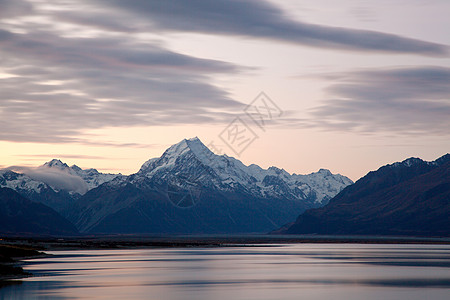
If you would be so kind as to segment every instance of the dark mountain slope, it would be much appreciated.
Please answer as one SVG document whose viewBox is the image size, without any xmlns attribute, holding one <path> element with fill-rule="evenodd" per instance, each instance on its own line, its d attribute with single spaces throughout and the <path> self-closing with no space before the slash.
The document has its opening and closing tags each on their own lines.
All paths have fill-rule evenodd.
<svg viewBox="0 0 450 300">
<path fill-rule="evenodd" d="M 108 191 L 109 187 L 105 185 L 89 192 L 80 200 L 79 205 L 87 207 L 82 212 L 81 216 L 74 216 L 77 227 L 84 232 L 101 233 L 225 233 L 264 232 L 280 226 L 282 222 L 293 218 L 305 207 L 299 200 L 286 200 L 281 202 L 277 199 L 271 199 L 255 198 L 246 194 L 219 192 L 215 190 L 203 190 L 200 194 L 194 196 L 191 191 L 178 189 L 180 203 L 174 203 L 174 198 L 170 199 L 166 188 L 160 186 L 153 188 L 148 187 L 143 188 L 128 184 L 121 187 L 116 187 Z M 183 206 L 183 201 L 189 205 Z M 175 188 L 169 188 L 172 192 Z"/>
<path fill-rule="evenodd" d="M 23 197 L 12 189 L 6 188 L 0 188 L 0 233 L 4 235 L 72 235 L 77 234 L 77 230 L 73 225 L 52 209 L 40 203 L 34 202 Z"/>
<path fill-rule="evenodd" d="M 450 156 L 448 154 L 433 162 L 425 162 L 419 159 L 409 159 L 403 162 L 382 167 L 377 171 L 371 172 L 353 185 L 349 186 L 331 200 L 329 204 L 321 208 L 309 210 L 299 216 L 295 223 L 280 232 L 290 234 L 351 234 L 396 235 L 443 236 L 450 236 Z"/>
</svg>

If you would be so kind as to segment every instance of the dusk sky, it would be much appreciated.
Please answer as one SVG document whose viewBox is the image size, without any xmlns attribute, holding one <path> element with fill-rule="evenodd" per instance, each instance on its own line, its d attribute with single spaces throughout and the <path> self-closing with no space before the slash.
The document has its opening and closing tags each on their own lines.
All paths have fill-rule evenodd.
<svg viewBox="0 0 450 300">
<path fill-rule="evenodd" d="M 214 152 L 235 157 L 247 164 L 255 163 L 263 167 L 277 166 L 291 173 L 304 174 L 326 168 L 355 180 L 382 165 L 412 157 L 433 160 L 450 151 L 450 0 L 310 1 L 286 0 L 271 1 L 203 0 L 65 0 L 57 1 L 35 0 L 0 0 L 0 168 L 11 166 L 37 166 L 53 158 L 85 168 L 92 167 L 104 172 L 135 173 L 148 158 L 160 156 L 165 149 L 183 139 L 197 136 L 207 145 L 215 145 Z M 253 138 L 243 149 L 228 140 L 228 130 L 237 122 L 243 122 Z M 273 109 L 262 125 L 253 114 L 245 114 L 265 101 Z M 256 98 L 263 91 L 270 99 Z"/>
</svg>

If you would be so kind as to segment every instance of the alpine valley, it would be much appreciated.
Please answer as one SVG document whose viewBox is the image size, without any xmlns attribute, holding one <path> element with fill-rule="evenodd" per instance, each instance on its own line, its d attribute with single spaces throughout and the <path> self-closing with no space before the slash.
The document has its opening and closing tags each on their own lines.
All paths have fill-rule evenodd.
<svg viewBox="0 0 450 300">
<path fill-rule="evenodd" d="M 347 186 L 353 183 L 349 178 L 323 169 L 308 175 L 290 174 L 284 170 L 273 167 L 263 169 L 255 164 L 247 166 L 235 158 L 214 154 L 197 138 L 183 140 L 167 149 L 161 157 L 148 160 L 137 173 L 127 176 L 119 174 L 103 174 L 94 169 L 82 169 L 74 165 L 70 167 L 59 160 L 53 160 L 37 168 L 11 168 L 0 170 L 0 187 L 3 191 L 3 195 L 12 195 L 13 190 L 20 195 L 13 196 L 30 207 L 30 203 L 22 197 L 41 204 L 40 210 L 46 207 L 45 214 L 62 216 L 55 226 L 67 220 L 65 232 L 74 232 L 70 227 L 71 222 L 81 234 L 125 234 L 132 233 L 171 234 L 264 233 L 274 230 L 291 221 L 307 209 L 322 207 L 332 198 Z M 36 234 L 36 230 L 29 232 L 26 226 L 10 226 L 7 232 L 0 227 L 0 233 L 17 234 Z M 28 222 L 36 223 L 35 217 L 42 217 L 43 213 L 37 216 L 27 213 Z M 42 234 L 53 233 L 46 227 Z"/>
</svg>

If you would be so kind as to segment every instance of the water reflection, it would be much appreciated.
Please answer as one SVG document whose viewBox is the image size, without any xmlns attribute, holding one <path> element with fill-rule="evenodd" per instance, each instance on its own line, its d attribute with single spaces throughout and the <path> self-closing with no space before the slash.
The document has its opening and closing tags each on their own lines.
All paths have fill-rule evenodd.
<svg viewBox="0 0 450 300">
<path fill-rule="evenodd" d="M 446 299 L 450 293 L 450 246 L 434 245 L 360 245 L 338 244 L 301 244 L 263 247 L 203 248 L 175 249 L 118 250 L 61 251 L 53 252 L 53 257 L 29 261 L 25 269 L 37 276 L 23 280 L 21 284 L 7 286 L 0 289 L 0 299 L 216 299 L 299 299 L 300 294 L 302 298 L 327 299 Z"/>
</svg>

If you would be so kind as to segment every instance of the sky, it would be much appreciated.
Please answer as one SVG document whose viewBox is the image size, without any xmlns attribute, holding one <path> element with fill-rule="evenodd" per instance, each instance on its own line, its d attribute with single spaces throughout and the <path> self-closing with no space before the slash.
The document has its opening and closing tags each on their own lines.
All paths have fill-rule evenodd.
<svg viewBox="0 0 450 300">
<path fill-rule="evenodd" d="M 266 168 L 276 166 L 291 173 L 306 174 L 325 168 L 355 180 L 383 165 L 411 157 L 433 160 L 450 151 L 450 18 L 450 2 L 446 0 L 312 1 L 286 0 L 271 1 L 203 0 L 65 0 L 57 1 L 35 0 L 0 0 L 0 167 L 16 166 L 27 167 L 40 165 L 53 158 L 85 168 L 92 167 L 104 172 L 128 174 L 135 173 L 146 160 L 160 156 L 166 148 L 186 138 L 198 137 L 216 153 L 236 157 L 248 165 L 254 163 Z"/>
</svg>

